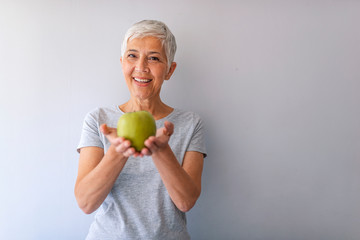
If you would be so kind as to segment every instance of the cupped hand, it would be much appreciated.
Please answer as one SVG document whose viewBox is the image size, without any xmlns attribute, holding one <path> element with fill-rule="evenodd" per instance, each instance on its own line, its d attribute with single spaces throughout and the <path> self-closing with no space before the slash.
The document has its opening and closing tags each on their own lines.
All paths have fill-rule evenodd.
<svg viewBox="0 0 360 240">
<path fill-rule="evenodd" d="M 136 151 L 132 146 L 131 148 L 131 142 L 122 137 L 118 137 L 116 128 L 111 128 L 106 125 L 107 124 L 102 124 L 100 127 L 101 132 L 104 134 L 109 141 L 114 147 L 116 152 L 121 153 L 126 157 L 132 156 L 137 157 L 142 157 L 144 154 L 137 152 Z"/>
<path fill-rule="evenodd" d="M 169 140 L 174 131 L 174 124 L 168 121 L 164 121 L 164 127 L 158 129 L 156 135 L 157 136 L 152 136 L 147 139 L 144 143 L 146 147 L 142 149 L 141 153 L 144 155 L 151 155 L 166 148 L 168 145 Z"/>
</svg>

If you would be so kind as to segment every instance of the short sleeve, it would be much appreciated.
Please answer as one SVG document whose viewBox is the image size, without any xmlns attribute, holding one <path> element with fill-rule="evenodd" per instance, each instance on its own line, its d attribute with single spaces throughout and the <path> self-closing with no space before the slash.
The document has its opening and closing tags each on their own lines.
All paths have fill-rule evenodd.
<svg viewBox="0 0 360 240">
<path fill-rule="evenodd" d="M 88 147 L 93 146 L 97 147 L 104 148 L 104 144 L 101 140 L 99 126 L 98 116 L 97 111 L 94 111 L 87 114 L 84 120 L 79 145 L 78 143 L 77 151 L 80 152 L 80 149 L 84 147 Z"/>
<path fill-rule="evenodd" d="M 204 126 L 203 122 L 200 117 L 197 116 L 196 118 L 196 122 L 194 130 L 188 147 L 187 151 L 194 151 L 198 152 L 203 153 L 204 157 L 204 159 L 207 155 L 206 147 L 205 145 Z"/>
</svg>

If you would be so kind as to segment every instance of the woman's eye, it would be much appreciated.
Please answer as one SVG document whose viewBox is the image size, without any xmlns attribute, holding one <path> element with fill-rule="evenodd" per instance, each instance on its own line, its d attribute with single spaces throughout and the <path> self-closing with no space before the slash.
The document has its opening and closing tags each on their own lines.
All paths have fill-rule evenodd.
<svg viewBox="0 0 360 240">
<path fill-rule="evenodd" d="M 157 57 L 149 57 L 149 60 L 155 61 L 159 61 L 159 58 Z"/>
</svg>

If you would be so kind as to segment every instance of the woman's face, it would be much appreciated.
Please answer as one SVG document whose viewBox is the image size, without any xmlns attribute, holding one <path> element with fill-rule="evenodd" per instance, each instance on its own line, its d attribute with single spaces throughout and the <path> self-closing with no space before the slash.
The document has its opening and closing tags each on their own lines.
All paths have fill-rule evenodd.
<svg viewBox="0 0 360 240">
<path fill-rule="evenodd" d="M 141 100 L 151 100 L 160 96 L 160 91 L 164 80 L 169 80 L 176 66 L 176 63 L 172 63 L 168 71 L 167 60 L 165 51 L 159 39 L 155 37 L 145 37 L 143 38 L 137 38 L 133 39 L 127 43 L 127 48 L 125 51 L 124 55 L 120 60 L 122 64 L 123 73 L 130 92 L 131 96 Z"/>
</svg>

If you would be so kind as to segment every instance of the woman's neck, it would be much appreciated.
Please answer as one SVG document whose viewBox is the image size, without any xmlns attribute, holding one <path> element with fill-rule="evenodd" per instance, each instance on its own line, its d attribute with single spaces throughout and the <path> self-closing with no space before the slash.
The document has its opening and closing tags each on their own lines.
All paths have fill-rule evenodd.
<svg viewBox="0 0 360 240">
<path fill-rule="evenodd" d="M 124 112 L 145 111 L 147 111 L 153 115 L 156 121 L 157 120 L 163 118 L 170 114 L 173 110 L 173 108 L 169 106 L 164 103 L 159 99 L 156 101 L 139 101 L 135 99 L 130 99 L 129 101 L 119 106 L 120 109 Z"/>
</svg>

